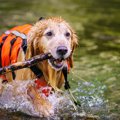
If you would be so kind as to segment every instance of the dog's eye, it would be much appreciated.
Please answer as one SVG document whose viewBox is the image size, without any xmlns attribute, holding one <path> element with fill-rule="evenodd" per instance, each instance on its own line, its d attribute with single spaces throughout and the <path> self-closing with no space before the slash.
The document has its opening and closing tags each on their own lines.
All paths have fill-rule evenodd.
<svg viewBox="0 0 120 120">
<path fill-rule="evenodd" d="M 52 37 L 53 33 L 54 32 L 50 31 L 45 34 L 50 37 L 51 35 Z"/>
<path fill-rule="evenodd" d="M 68 32 L 66 32 L 65 35 L 66 37 L 70 37 L 70 33 Z"/>
</svg>

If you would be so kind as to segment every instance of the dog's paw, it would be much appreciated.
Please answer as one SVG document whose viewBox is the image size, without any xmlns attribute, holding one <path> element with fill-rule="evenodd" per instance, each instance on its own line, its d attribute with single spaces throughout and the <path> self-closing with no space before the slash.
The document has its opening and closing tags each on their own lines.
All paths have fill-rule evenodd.
<svg viewBox="0 0 120 120">
<path fill-rule="evenodd" d="M 40 116 L 41 116 L 41 115 L 46 117 L 50 116 L 54 114 L 53 106 L 52 105 L 48 100 L 49 99 L 47 99 L 41 95 L 40 94 L 36 88 L 32 86 L 29 86 L 28 91 L 27 89 L 27 93 L 30 98 L 29 99 L 32 103 L 36 111 L 37 112 L 38 112 Z"/>
<path fill-rule="evenodd" d="M 4 87 L 2 83 L 2 79 L 0 79 L 0 95 L 2 95 Z"/>
</svg>

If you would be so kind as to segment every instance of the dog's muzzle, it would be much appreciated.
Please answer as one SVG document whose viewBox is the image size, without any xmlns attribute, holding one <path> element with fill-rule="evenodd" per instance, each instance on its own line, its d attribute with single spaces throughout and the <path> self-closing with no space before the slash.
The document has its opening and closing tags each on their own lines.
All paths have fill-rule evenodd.
<svg viewBox="0 0 120 120">
<path fill-rule="evenodd" d="M 60 59 L 56 59 L 52 58 L 48 60 L 48 61 L 52 68 L 53 68 L 57 70 L 63 69 L 62 68 L 64 65 L 64 60 Z"/>
<path fill-rule="evenodd" d="M 56 55 L 59 57 L 55 58 L 54 57 L 48 60 L 48 61 L 52 68 L 57 69 L 55 70 L 59 70 L 63 68 L 65 61 L 66 58 L 67 60 L 66 55 L 68 52 L 68 50 L 66 46 L 58 46 L 56 50 Z"/>
</svg>

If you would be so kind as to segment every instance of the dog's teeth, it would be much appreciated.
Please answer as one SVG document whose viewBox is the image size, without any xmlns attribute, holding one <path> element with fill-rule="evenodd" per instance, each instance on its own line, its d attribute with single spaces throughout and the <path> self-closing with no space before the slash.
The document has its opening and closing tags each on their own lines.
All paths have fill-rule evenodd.
<svg viewBox="0 0 120 120">
<path fill-rule="evenodd" d="M 54 61 L 54 64 L 56 64 L 56 61 Z"/>
</svg>

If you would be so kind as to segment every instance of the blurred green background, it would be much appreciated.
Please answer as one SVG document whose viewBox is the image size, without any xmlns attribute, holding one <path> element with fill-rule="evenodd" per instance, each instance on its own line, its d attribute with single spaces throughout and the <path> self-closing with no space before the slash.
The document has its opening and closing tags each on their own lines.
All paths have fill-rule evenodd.
<svg viewBox="0 0 120 120">
<path fill-rule="evenodd" d="M 70 83 L 73 91 L 80 102 L 81 100 L 85 110 L 92 113 L 100 116 L 104 120 L 119 120 L 120 118 L 119 113 L 120 115 L 120 0 L 30 0 L 0 0 L 0 33 L 1 33 L 10 28 L 14 26 L 28 23 L 33 24 L 42 16 L 46 17 L 49 16 L 60 16 L 70 23 L 73 28 L 75 29 L 79 39 L 79 45 L 75 52 L 74 57 L 75 62 L 74 63 L 74 68 L 71 72 L 69 76 Z M 91 104 L 98 105 L 99 111 L 98 109 L 96 113 L 96 108 L 91 108 Z M 86 109 L 89 105 L 89 109 L 90 110 Z"/>
</svg>

